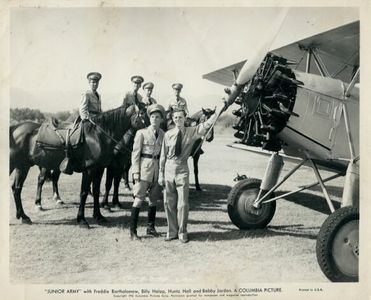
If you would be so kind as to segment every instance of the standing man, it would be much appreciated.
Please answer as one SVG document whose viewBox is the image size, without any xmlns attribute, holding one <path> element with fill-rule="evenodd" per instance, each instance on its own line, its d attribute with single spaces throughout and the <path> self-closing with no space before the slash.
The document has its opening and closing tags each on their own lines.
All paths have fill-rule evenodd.
<svg viewBox="0 0 371 300">
<path fill-rule="evenodd" d="M 137 75 L 131 77 L 131 80 L 133 84 L 132 86 L 132 90 L 126 93 L 123 100 L 123 105 L 128 105 L 136 104 L 138 107 L 142 101 L 142 97 L 138 92 L 144 80 L 142 76 Z"/>
<path fill-rule="evenodd" d="M 169 101 L 168 110 L 173 110 L 177 109 L 178 110 L 182 110 L 188 115 L 189 113 L 186 100 L 180 96 L 181 91 L 183 87 L 184 86 L 180 83 L 174 83 L 172 86 L 174 93 L 175 97 Z"/>
<path fill-rule="evenodd" d="M 165 188 L 164 205 L 168 225 L 167 230 L 167 235 L 164 241 L 170 241 L 179 238 L 182 243 L 186 243 L 189 241 L 187 231 L 187 225 L 189 210 L 188 196 L 189 194 L 189 171 L 187 162 L 193 147 L 194 142 L 198 139 L 207 134 L 208 129 L 211 127 L 214 121 L 220 113 L 220 108 L 206 121 L 194 127 L 184 127 L 186 114 L 184 110 L 174 110 L 172 117 L 176 127 L 166 132 L 162 146 L 160 162 L 159 184 Z"/>
<path fill-rule="evenodd" d="M 145 95 L 143 99 L 143 102 L 148 106 L 154 104 L 158 103 L 157 102 L 153 97 L 151 97 L 153 91 L 154 85 L 152 82 L 148 82 L 143 85 L 143 90 L 145 91 Z"/>
<path fill-rule="evenodd" d="M 130 233 L 131 240 L 140 240 L 137 234 L 137 225 L 140 209 L 142 204 L 145 200 L 147 192 L 149 192 L 149 202 L 148 217 L 147 234 L 157 237 L 158 235 L 155 228 L 156 207 L 157 203 L 162 197 L 161 190 L 163 189 L 158 185 L 159 167 L 159 159 L 164 133 L 160 126 L 165 114 L 164 108 L 158 104 L 148 106 L 147 111 L 150 121 L 150 126 L 149 126 L 136 132 L 132 154 L 132 174 L 134 183 L 134 202 L 132 207 Z"/>
<path fill-rule="evenodd" d="M 87 77 L 91 90 L 86 91 L 83 97 L 81 104 L 80 103 L 79 113 L 82 120 L 88 119 L 92 116 L 102 112 L 101 105 L 101 98 L 97 91 L 98 85 L 99 87 L 99 82 L 102 77 L 101 73 L 95 72 L 91 72 L 87 74 Z"/>
</svg>

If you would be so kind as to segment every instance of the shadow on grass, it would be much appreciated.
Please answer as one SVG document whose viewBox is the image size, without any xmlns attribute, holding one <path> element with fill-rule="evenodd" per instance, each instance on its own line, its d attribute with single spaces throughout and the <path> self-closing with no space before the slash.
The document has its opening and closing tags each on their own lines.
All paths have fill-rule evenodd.
<svg viewBox="0 0 371 300">
<path fill-rule="evenodd" d="M 189 198 L 190 210 L 197 211 L 222 211 L 222 206 L 226 204 L 227 202 L 228 195 L 232 187 L 226 185 L 210 184 L 202 184 L 202 191 L 197 191 L 193 188 L 190 189 Z"/>
<path fill-rule="evenodd" d="M 266 229 L 246 230 L 243 230 L 226 228 L 226 230 L 222 232 L 209 231 L 197 232 L 190 232 L 188 237 L 192 240 L 197 241 L 214 241 L 229 240 L 250 239 L 254 239 L 271 237 L 282 236 L 286 236 L 316 240 L 317 237 L 317 233 L 309 232 L 307 231 L 315 229 L 317 232 L 321 227 L 314 227 L 308 228 L 303 226 L 303 224 L 296 224 L 294 225 L 268 226 Z M 222 229 L 222 227 L 214 226 L 214 228 Z"/>
<path fill-rule="evenodd" d="M 288 201 L 302 206 L 316 211 L 321 213 L 329 215 L 331 212 L 329 207 L 324 196 L 320 196 L 309 193 L 304 192 L 300 192 L 300 193 L 290 195 L 285 197 L 284 199 Z M 333 201 L 332 199 L 332 203 L 335 209 L 335 210 L 339 208 L 340 208 L 340 203 L 337 201 Z M 279 192 L 275 193 L 279 196 L 287 192 Z"/>
</svg>

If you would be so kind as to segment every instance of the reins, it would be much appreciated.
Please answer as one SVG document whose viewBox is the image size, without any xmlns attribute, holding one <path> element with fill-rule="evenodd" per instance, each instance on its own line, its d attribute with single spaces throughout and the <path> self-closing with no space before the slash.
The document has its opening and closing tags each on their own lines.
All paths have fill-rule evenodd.
<svg viewBox="0 0 371 300">
<path fill-rule="evenodd" d="M 117 146 L 120 142 L 118 141 L 107 133 L 104 129 L 92 120 L 89 117 L 89 122 L 95 126 L 96 126 L 96 128 L 100 130 L 106 137 L 110 139 L 116 144 L 114 148 L 115 149 L 122 154 L 127 154 L 121 150 L 122 147 L 126 152 L 130 153 L 132 151 L 125 146 L 123 144 L 121 148 L 118 148 Z"/>
</svg>

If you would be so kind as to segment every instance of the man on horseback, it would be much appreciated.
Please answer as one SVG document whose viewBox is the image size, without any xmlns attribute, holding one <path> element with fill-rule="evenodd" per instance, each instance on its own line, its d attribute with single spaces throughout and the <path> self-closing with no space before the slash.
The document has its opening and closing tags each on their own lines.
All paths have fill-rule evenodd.
<svg viewBox="0 0 371 300">
<path fill-rule="evenodd" d="M 175 83 L 172 85 L 172 89 L 173 87 L 175 97 L 171 99 L 168 106 L 168 110 L 171 111 L 176 109 L 179 110 L 183 110 L 188 116 L 189 112 L 187 106 L 187 101 L 183 98 L 180 95 L 181 89 L 182 91 L 183 85 L 180 83 Z"/>
<path fill-rule="evenodd" d="M 101 105 L 101 98 L 97 91 L 98 85 L 99 87 L 99 82 L 102 77 L 101 73 L 95 72 L 90 72 L 87 76 L 91 90 L 86 91 L 83 97 L 81 104 L 80 103 L 79 113 L 82 120 L 88 119 L 92 116 L 102 112 Z"/>
<path fill-rule="evenodd" d="M 132 174 L 134 183 L 134 202 L 132 207 L 130 233 L 131 240 L 140 240 L 137 234 L 137 225 L 140 209 L 146 197 L 147 191 L 149 192 L 149 201 L 148 218 L 147 235 L 159 236 L 155 228 L 156 207 L 157 201 L 162 199 L 161 188 L 158 183 L 159 169 L 159 159 L 164 133 L 160 126 L 165 114 L 164 108 L 158 104 L 152 104 L 147 109 L 147 113 L 150 119 L 150 126 L 149 126 L 136 132 L 132 154 Z"/>
<path fill-rule="evenodd" d="M 164 205 L 168 225 L 167 230 L 167 235 L 164 241 L 170 241 L 179 238 L 182 243 L 186 243 L 189 241 L 187 231 L 187 225 L 189 210 L 188 196 L 189 194 L 189 171 L 187 162 L 193 147 L 193 145 L 196 140 L 205 136 L 219 114 L 220 111 L 215 112 L 208 120 L 194 127 L 185 127 L 186 114 L 184 110 L 174 110 L 172 116 L 176 127 L 166 132 L 164 138 L 161 151 L 159 178 L 159 184 L 165 188 Z"/>
<path fill-rule="evenodd" d="M 142 76 L 137 75 L 131 77 L 131 80 L 133 84 L 133 87 L 131 91 L 128 91 L 125 95 L 123 99 L 123 103 L 124 107 L 125 105 L 129 106 L 134 104 L 138 106 L 139 107 L 142 102 L 142 97 L 138 92 L 139 89 L 144 80 Z"/>
<path fill-rule="evenodd" d="M 87 74 L 87 77 L 91 90 L 86 91 L 83 95 L 83 98 L 80 105 L 79 112 L 80 117 L 82 121 L 87 120 L 96 115 L 102 112 L 101 105 L 101 98 L 100 93 L 99 95 L 97 91 L 99 84 L 99 82 L 102 77 L 101 73 L 95 72 L 91 72 Z M 64 173 L 70 175 L 73 173 L 72 168 L 70 157 L 70 145 L 69 141 L 70 137 L 69 131 L 66 138 L 67 139 L 66 144 L 66 156 L 59 168 Z M 79 118 L 75 121 L 74 128 L 76 129 L 79 122 Z"/>
<path fill-rule="evenodd" d="M 158 103 L 157 102 L 153 97 L 151 97 L 153 91 L 154 85 L 152 82 L 148 82 L 143 85 L 143 89 L 145 92 L 146 93 L 143 99 L 144 104 L 148 106 L 154 104 Z"/>
</svg>

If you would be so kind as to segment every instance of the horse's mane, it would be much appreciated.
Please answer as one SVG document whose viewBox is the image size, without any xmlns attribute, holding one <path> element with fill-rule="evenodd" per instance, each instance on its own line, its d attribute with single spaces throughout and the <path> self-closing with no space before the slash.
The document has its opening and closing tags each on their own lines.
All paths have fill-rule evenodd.
<svg viewBox="0 0 371 300">
<path fill-rule="evenodd" d="M 120 106 L 120 107 L 103 112 L 91 118 L 95 123 L 99 124 L 102 128 L 110 130 L 114 130 L 116 126 L 117 127 L 122 127 L 122 122 L 128 122 L 131 116 L 127 116 L 126 113 L 128 106 Z"/>
</svg>

